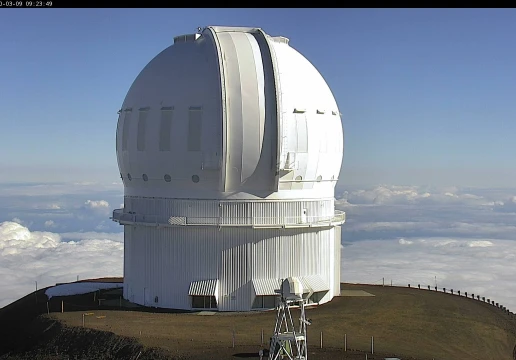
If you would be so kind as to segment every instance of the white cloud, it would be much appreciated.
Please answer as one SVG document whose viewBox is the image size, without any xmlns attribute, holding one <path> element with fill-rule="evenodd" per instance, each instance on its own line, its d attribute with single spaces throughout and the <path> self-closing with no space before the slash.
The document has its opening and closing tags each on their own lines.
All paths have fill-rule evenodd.
<svg viewBox="0 0 516 360">
<path fill-rule="evenodd" d="M 413 241 L 403 239 L 402 237 L 401 239 L 399 239 L 398 243 L 401 245 L 408 245 L 413 244 Z"/>
<path fill-rule="evenodd" d="M 505 201 L 499 201 L 495 203 L 495 209 L 496 211 L 512 213 L 516 213 L 516 196 L 511 197 Z"/>
<path fill-rule="evenodd" d="M 32 231 L 20 224 L 13 222 L 2 222 L 0 226 L 0 287 L 3 291 L 0 297 L 0 308 L 34 290 L 36 280 L 39 288 L 54 285 L 58 282 L 74 281 L 78 275 L 81 279 L 109 276 L 122 276 L 123 266 L 123 242 L 110 240 L 121 234 L 99 234 L 96 238 L 93 233 L 86 233 L 81 237 L 79 233 L 60 234 L 49 232 Z M 66 238 L 75 240 L 66 242 Z"/>
<path fill-rule="evenodd" d="M 110 229 L 109 228 L 109 225 L 107 225 L 106 221 L 101 221 L 96 227 L 95 225 L 95 230 L 101 231 L 106 230 Z"/>
<path fill-rule="evenodd" d="M 95 232 L 91 231 L 89 232 L 67 232 L 59 234 L 64 241 L 68 241 L 73 240 L 71 241 L 86 240 L 107 240 L 117 242 L 123 242 L 124 237 L 123 232 L 113 233 Z"/>
<path fill-rule="evenodd" d="M 86 186 L 99 185 L 99 183 L 97 182 L 90 182 L 86 181 L 84 182 L 79 182 L 73 183 L 73 185 L 80 186 Z M 114 183 L 112 184 L 117 184 L 115 183 Z"/>
<path fill-rule="evenodd" d="M 416 186 L 404 186 L 382 185 L 367 189 L 360 189 L 352 191 L 346 191 L 342 194 L 339 205 L 353 204 L 396 205 L 427 204 L 434 204 L 441 205 L 446 204 L 469 205 L 494 205 L 493 201 L 481 195 L 471 193 L 466 190 L 462 190 L 456 187 L 435 188 Z"/>
<path fill-rule="evenodd" d="M 58 184 L 0 184 L 0 222 L 14 220 L 34 230 L 47 230 L 52 229 L 44 224 L 51 219 L 58 227 L 54 228 L 69 232 L 73 231 L 96 230 L 106 232 L 116 232 L 121 230 L 116 224 L 108 220 L 112 209 L 110 204 L 119 204 L 123 198 L 123 189 L 115 188 L 111 185 L 104 185 L 100 184 L 90 185 Z"/>
<path fill-rule="evenodd" d="M 361 241 L 345 244 L 342 250 L 341 281 L 349 282 L 382 284 L 382 277 L 388 285 L 392 280 L 394 285 L 403 286 L 421 284 L 422 288 L 433 287 L 436 279 L 441 292 L 443 287 L 486 297 L 502 304 L 512 311 L 516 311 L 516 299 L 513 295 L 516 291 L 514 276 L 516 272 L 516 241 L 488 239 L 418 238 L 404 239 Z"/>
<path fill-rule="evenodd" d="M 58 234 L 46 232 L 37 232 L 31 233 L 27 228 L 20 224 L 15 222 L 3 222 L 0 226 L 0 250 L 2 255 L 19 253 L 24 250 L 34 248 L 50 248 L 55 247 L 60 240 L 60 236 Z"/>
<path fill-rule="evenodd" d="M 86 200 L 83 205 L 83 209 L 84 208 L 91 212 L 90 214 L 77 214 L 78 217 L 85 218 L 91 216 L 92 214 L 103 215 L 104 218 L 108 216 L 108 215 L 112 210 L 108 201 L 104 200 Z M 102 221 L 103 224 L 96 224 L 96 230 L 104 230 L 108 228 L 103 225 L 106 221 Z"/>
<path fill-rule="evenodd" d="M 26 226 L 30 226 L 34 223 L 31 221 L 26 221 L 19 219 L 21 218 L 15 217 L 12 220 L 12 222 L 22 225 Z"/>
<path fill-rule="evenodd" d="M 87 207 L 92 209 L 103 208 L 107 208 L 109 207 L 109 203 L 107 201 L 103 200 L 94 201 L 90 200 L 88 200 L 83 204 Z"/>
<path fill-rule="evenodd" d="M 57 226 L 53 220 L 48 220 L 46 221 L 45 221 L 44 225 L 45 227 L 49 227 L 50 228 L 55 227 Z"/>
</svg>

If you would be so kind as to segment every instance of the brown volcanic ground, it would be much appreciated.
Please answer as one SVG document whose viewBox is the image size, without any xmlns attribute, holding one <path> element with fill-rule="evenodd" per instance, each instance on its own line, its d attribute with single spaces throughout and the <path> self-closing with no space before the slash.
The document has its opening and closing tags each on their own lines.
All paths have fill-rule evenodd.
<svg viewBox="0 0 516 360">
<path fill-rule="evenodd" d="M 276 312 L 228 313 L 200 316 L 196 312 L 178 313 L 146 308 L 119 308 L 119 294 L 107 291 L 82 295 L 54 298 L 49 301 L 51 314 L 47 315 L 45 289 L 42 289 L 0 309 L 0 359 L 235 359 L 249 357 L 258 358 L 257 353 L 261 346 L 261 329 L 267 342 L 273 331 Z M 367 291 L 375 297 L 338 297 L 327 304 L 307 310 L 307 316 L 313 323 L 308 329 L 309 359 L 364 359 L 367 351 L 369 359 L 379 359 L 396 354 L 398 358 L 423 360 L 438 359 L 516 359 L 513 353 L 516 341 L 516 319 L 495 307 L 479 301 L 440 292 L 407 288 L 342 284 L 342 289 Z M 370 353 L 370 336 L 374 336 L 374 355 Z M 82 313 L 94 313 L 85 317 L 85 328 L 82 327 Z M 347 334 L 348 351 L 344 352 L 344 334 Z M 323 331 L 323 349 L 320 348 L 320 335 Z M 99 281 L 121 281 L 121 279 L 100 279 Z M 64 301 L 65 312 L 61 313 L 61 301 Z M 103 305 L 98 305 L 98 298 L 105 299 Z M 235 330 L 235 347 L 231 346 Z"/>
</svg>

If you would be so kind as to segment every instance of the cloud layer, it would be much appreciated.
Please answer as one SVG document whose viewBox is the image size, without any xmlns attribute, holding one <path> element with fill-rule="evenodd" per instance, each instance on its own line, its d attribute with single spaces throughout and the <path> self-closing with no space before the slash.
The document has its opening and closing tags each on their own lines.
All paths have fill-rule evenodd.
<svg viewBox="0 0 516 360">
<path fill-rule="evenodd" d="M 340 189 L 336 207 L 347 212 L 347 221 L 342 228 L 342 281 L 373 283 L 381 283 L 383 277 L 389 285 L 391 280 L 398 285 L 418 284 L 435 286 L 436 279 L 439 287 L 451 288 L 488 297 L 516 311 L 516 283 L 512 277 L 516 270 L 516 205 L 515 189 L 465 189 L 456 187 L 440 188 L 429 188 L 414 186 L 378 186 L 367 189 Z"/>
<path fill-rule="evenodd" d="M 348 282 L 382 284 L 383 280 L 388 285 L 404 286 L 421 284 L 422 289 L 430 285 L 433 289 L 436 282 L 440 292 L 443 288 L 484 296 L 502 304 L 512 311 L 516 311 L 516 283 L 513 278 L 516 271 L 516 241 L 485 239 L 415 238 L 401 238 L 396 240 L 367 240 L 344 244 L 342 249 L 341 280 Z"/>
<path fill-rule="evenodd" d="M 14 222 L 7 222 L 0 223 L 0 286 L 3 290 L 0 299 L 0 308 L 34 290 L 37 282 L 39 288 L 53 285 L 57 282 L 63 282 L 74 281 L 78 275 L 82 279 L 109 276 L 121 276 L 123 267 L 123 243 L 115 240 L 116 235 L 120 238 L 120 234 L 111 234 L 105 237 L 100 234 L 94 235 L 90 232 L 83 237 L 79 234 L 66 234 L 68 238 L 81 239 L 65 241 L 60 234 L 49 232 L 31 231 L 24 226 Z"/>
<path fill-rule="evenodd" d="M 512 277 L 516 270 L 516 189 L 485 189 L 450 187 L 439 188 L 383 185 L 369 188 L 336 188 L 336 207 L 347 212 L 347 221 L 342 228 L 342 281 L 352 282 L 381 283 L 383 277 L 387 285 L 392 280 L 395 285 L 420 284 L 450 288 L 488 297 L 516 311 L 516 283 Z M 0 186 L 0 286 L 6 290 L 0 297 L 0 307 L 32 291 L 37 280 L 39 288 L 80 278 L 123 275 L 123 236 L 121 227 L 108 219 L 114 203 L 122 206 L 123 190 L 120 184 L 79 184 L 11 185 Z"/>
<path fill-rule="evenodd" d="M 13 221 L 28 227 L 32 230 L 43 231 L 71 232 L 96 230 L 106 232 L 121 232 L 121 227 L 108 219 L 114 207 L 112 204 L 121 204 L 123 197 L 123 186 L 119 183 L 108 184 L 88 183 L 74 183 L 70 184 L 0 184 L 0 221 Z"/>
</svg>

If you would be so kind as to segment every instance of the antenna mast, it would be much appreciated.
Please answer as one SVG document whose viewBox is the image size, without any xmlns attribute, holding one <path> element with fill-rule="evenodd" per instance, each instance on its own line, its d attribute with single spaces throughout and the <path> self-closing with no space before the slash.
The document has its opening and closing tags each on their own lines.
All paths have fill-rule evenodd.
<svg viewBox="0 0 516 360">
<path fill-rule="evenodd" d="M 276 326 L 275 324 L 274 334 L 271 339 L 269 354 L 269 360 L 287 359 L 292 360 L 307 360 L 306 326 L 311 324 L 311 321 L 306 319 L 305 314 L 305 306 L 306 300 L 302 298 L 303 291 L 302 286 L 298 279 L 290 277 L 282 282 L 280 291 L 281 297 L 277 309 Z M 301 313 L 297 330 L 293 320 L 290 307 L 298 305 Z"/>
</svg>

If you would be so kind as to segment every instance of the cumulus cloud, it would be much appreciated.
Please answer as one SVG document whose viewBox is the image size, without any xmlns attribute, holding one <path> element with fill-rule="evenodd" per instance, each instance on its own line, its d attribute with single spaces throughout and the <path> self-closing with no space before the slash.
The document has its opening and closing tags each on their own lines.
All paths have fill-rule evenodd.
<svg viewBox="0 0 516 360">
<path fill-rule="evenodd" d="M 94 233 L 86 233 L 82 238 L 78 233 L 62 234 L 50 232 L 31 231 L 26 227 L 18 223 L 7 221 L 0 224 L 0 286 L 3 290 L 0 296 L 0 308 L 34 290 L 36 280 L 39 288 L 53 285 L 57 282 L 74 281 L 78 275 L 82 279 L 109 276 L 121 276 L 123 269 L 123 242 L 112 240 L 116 234 L 94 236 Z"/>
<path fill-rule="evenodd" d="M 513 196 L 508 199 L 504 201 L 497 201 L 495 204 L 495 209 L 496 211 L 512 213 L 516 213 L 516 196 Z"/>
<path fill-rule="evenodd" d="M 22 225 L 26 226 L 30 226 L 34 223 L 30 221 L 26 221 L 19 219 L 21 218 L 15 217 L 12 220 L 12 222 Z"/>
<path fill-rule="evenodd" d="M 57 226 L 53 220 L 47 220 L 46 222 L 45 220 L 44 226 L 50 228 L 55 227 Z"/>
<path fill-rule="evenodd" d="M 502 304 L 512 311 L 516 311 L 516 283 L 513 278 L 516 271 L 516 241 L 488 239 L 420 238 L 389 240 L 367 240 L 344 244 L 342 250 L 341 281 L 356 283 L 391 284 L 401 286 L 421 284 L 425 289 L 429 284 L 433 289 L 436 281 L 439 289 L 452 289 L 484 296 Z"/>
<path fill-rule="evenodd" d="M 109 204 L 107 201 L 103 200 L 91 201 L 93 200 L 87 200 L 84 204 L 87 208 L 96 209 L 100 208 L 101 209 L 105 208 L 109 208 Z"/>
</svg>

